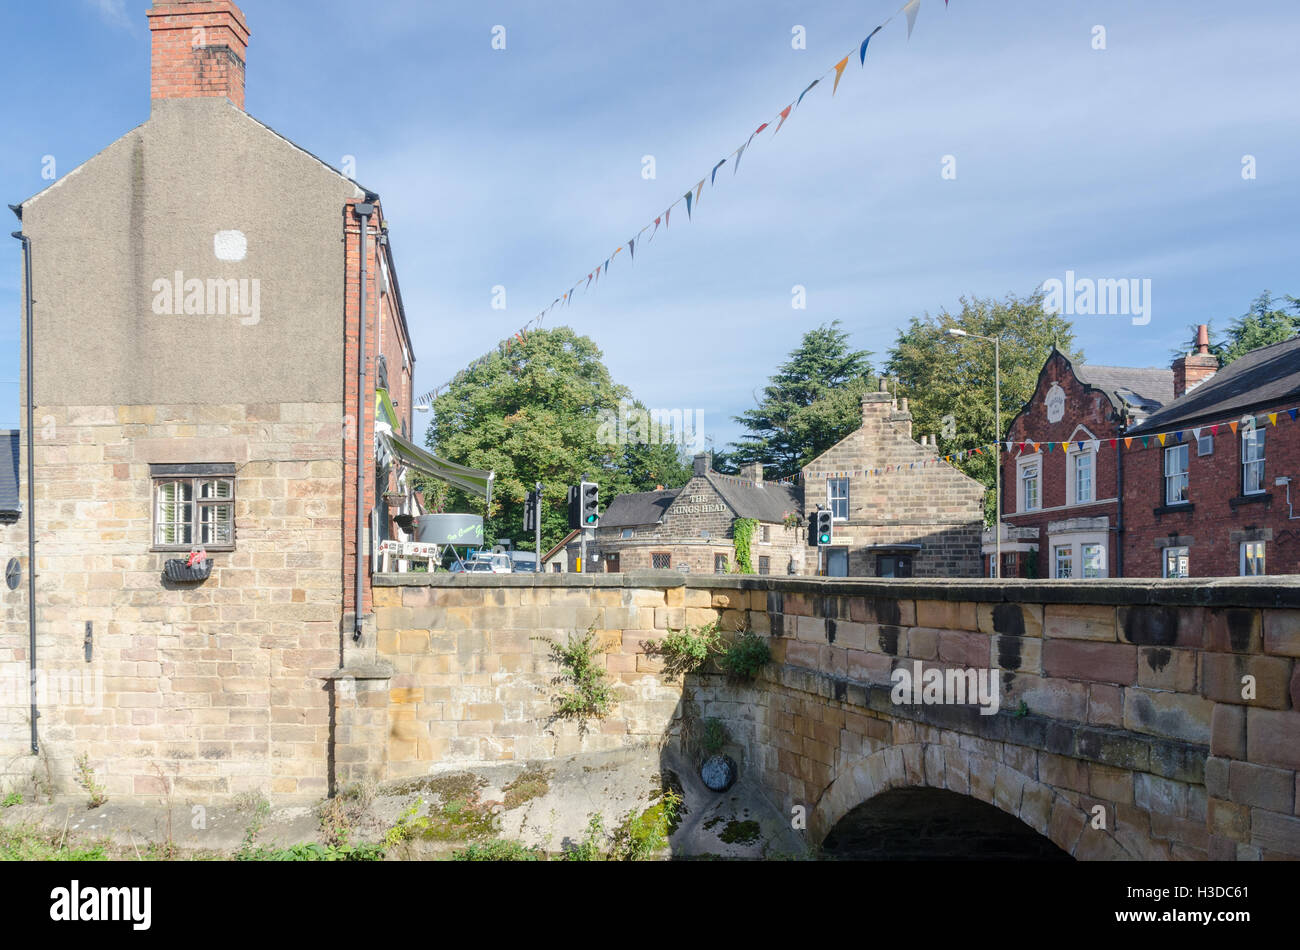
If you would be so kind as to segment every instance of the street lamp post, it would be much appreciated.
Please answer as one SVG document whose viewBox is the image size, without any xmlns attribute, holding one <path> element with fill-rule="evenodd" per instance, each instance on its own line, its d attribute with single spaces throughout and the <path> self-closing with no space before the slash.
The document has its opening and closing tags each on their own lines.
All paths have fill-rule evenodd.
<svg viewBox="0 0 1300 950">
<path fill-rule="evenodd" d="M 1001 450 L 1002 452 L 1000 405 L 1000 336 L 989 337 L 971 333 L 957 327 L 951 327 L 946 330 L 948 335 L 955 337 L 969 337 L 993 343 L 995 350 L 995 422 L 996 434 L 995 457 L 995 560 L 993 576 L 1000 578 L 1002 561 L 1001 556 Z"/>
</svg>

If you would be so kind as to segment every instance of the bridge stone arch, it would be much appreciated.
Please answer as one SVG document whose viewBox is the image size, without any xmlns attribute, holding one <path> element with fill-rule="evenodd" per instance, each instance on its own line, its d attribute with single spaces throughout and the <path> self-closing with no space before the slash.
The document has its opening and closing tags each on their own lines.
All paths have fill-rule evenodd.
<svg viewBox="0 0 1300 950">
<path fill-rule="evenodd" d="M 1137 860 L 1169 856 L 1160 846 L 1132 825 L 1118 823 L 1116 815 L 1106 812 L 1105 829 L 1092 828 L 1092 816 L 1067 794 L 1020 771 L 1010 764 L 969 749 L 945 744 L 941 735 L 939 742 L 911 742 L 880 748 L 842 769 L 818 798 L 809 815 L 808 832 L 819 845 L 836 825 L 854 809 L 888 790 L 903 788 L 930 788 L 955 792 L 982 801 L 1015 818 L 1071 856 L 1082 859 Z"/>
</svg>

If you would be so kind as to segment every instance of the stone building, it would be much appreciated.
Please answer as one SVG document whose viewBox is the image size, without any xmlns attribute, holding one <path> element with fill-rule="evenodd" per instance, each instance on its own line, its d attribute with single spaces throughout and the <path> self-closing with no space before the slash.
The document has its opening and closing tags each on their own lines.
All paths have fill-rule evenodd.
<svg viewBox="0 0 1300 950">
<path fill-rule="evenodd" d="M 0 430 L 0 537 L 7 542 L 13 537 L 13 529 L 9 527 L 17 522 L 23 510 L 20 494 L 20 485 L 22 481 L 19 471 L 20 451 L 18 430 Z M 10 554 L 7 543 L 5 549 L 0 552 L 6 561 Z"/>
<path fill-rule="evenodd" d="M 1122 553 L 1117 540 L 1120 474 L 1111 441 L 1175 397 L 1175 373 L 1166 369 L 1076 365 L 1054 347 L 1041 369 L 1033 396 L 1010 422 L 1003 440 L 1012 444 L 1002 455 L 1002 577 L 1096 578 L 1122 575 Z M 997 547 L 992 531 L 984 532 L 984 574 L 992 576 Z"/>
<path fill-rule="evenodd" d="M 813 518 L 820 504 L 833 512 L 834 543 L 824 551 L 820 572 L 833 576 L 900 577 L 976 577 L 980 569 L 980 534 L 983 521 L 984 485 L 946 464 L 923 465 L 934 453 L 912 439 L 912 421 L 904 399 L 902 407 L 883 389 L 863 397 L 861 427 L 805 466 L 802 472 L 804 519 Z M 818 552 L 810 549 L 808 573 L 818 572 Z"/>
<path fill-rule="evenodd" d="M 248 26 L 231 0 L 158 0 L 147 13 L 152 39 L 152 109 L 146 121 L 18 207 L 30 270 L 19 314 L 34 295 L 31 376 L 34 387 L 35 654 L 28 649 L 27 583 L 5 592 L 0 659 L 0 692 L 1 784 L 32 768 L 38 746 L 58 790 L 72 790 L 74 757 L 84 754 L 110 796 L 155 795 L 167 784 L 179 795 L 221 796 L 247 791 L 314 798 L 327 790 L 328 766 L 318 752 L 331 731 L 329 675 L 374 646 L 370 578 L 377 539 L 401 535 L 396 515 L 413 513 L 402 472 L 410 427 L 414 360 L 380 197 L 249 116 L 243 109 Z M 44 691 L 35 724 L 28 711 L 28 675 L 42 682 L 90 677 L 96 688 L 78 695 Z M 164 570 L 202 548 L 198 579 L 172 580 Z M 25 547 L 28 518 L 15 525 Z"/>
<path fill-rule="evenodd" d="M 682 488 L 616 496 L 602 515 L 592 544 L 587 545 L 589 562 L 608 573 L 648 569 L 671 569 L 694 573 L 729 573 L 738 567 L 735 545 L 735 524 L 741 520 L 754 521 L 749 544 L 752 572 L 760 574 L 805 573 L 806 535 L 800 526 L 801 492 L 794 484 L 765 481 L 761 464 L 746 466 L 738 477 L 719 473 L 711 469 L 711 453 L 696 455 L 692 479 Z M 570 562 L 578 545 L 570 540 Z"/>
<path fill-rule="evenodd" d="M 1123 453 L 1124 575 L 1135 577 L 1193 577 L 1300 573 L 1300 350 L 1300 337 L 1253 350 L 1219 370 L 1203 333 L 1194 351 L 1175 360 L 1174 375 L 1187 383 L 1187 392 L 1127 432 L 1133 443 Z"/>
</svg>

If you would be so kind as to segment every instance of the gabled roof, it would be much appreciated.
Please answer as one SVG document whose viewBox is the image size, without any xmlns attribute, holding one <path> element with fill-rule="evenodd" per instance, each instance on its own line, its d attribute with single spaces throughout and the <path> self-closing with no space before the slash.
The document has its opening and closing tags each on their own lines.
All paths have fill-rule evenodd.
<svg viewBox="0 0 1300 950">
<path fill-rule="evenodd" d="M 0 514 L 10 514 L 19 513 L 22 509 L 19 492 L 19 462 L 20 454 L 18 430 L 0 430 Z"/>
<path fill-rule="evenodd" d="M 570 542 L 577 538 L 580 533 L 580 529 L 573 529 L 554 546 L 542 554 L 542 563 L 545 564 L 558 554 L 563 551 Z"/>
<path fill-rule="evenodd" d="M 1104 366 L 1088 364 L 1072 366 L 1078 380 L 1105 392 L 1117 408 L 1122 408 L 1116 398 L 1141 413 L 1151 413 L 1174 400 L 1174 377 L 1172 369 Z"/>
<path fill-rule="evenodd" d="M 1253 409 L 1300 397 L 1300 335 L 1287 340 L 1253 350 L 1229 364 L 1188 392 L 1149 417 L 1131 431 L 1138 433 L 1157 431 L 1191 423 L 1228 421 Z"/>
<path fill-rule="evenodd" d="M 666 490 L 625 494 L 614 497 L 605 511 L 600 517 L 600 527 L 626 527 L 657 524 L 682 489 Z"/>
<path fill-rule="evenodd" d="M 707 480 L 739 517 L 770 523 L 781 523 L 788 513 L 801 513 L 803 505 L 802 490 L 794 485 L 771 482 L 756 483 L 743 481 L 735 481 L 711 471 L 706 476 Z"/>
</svg>

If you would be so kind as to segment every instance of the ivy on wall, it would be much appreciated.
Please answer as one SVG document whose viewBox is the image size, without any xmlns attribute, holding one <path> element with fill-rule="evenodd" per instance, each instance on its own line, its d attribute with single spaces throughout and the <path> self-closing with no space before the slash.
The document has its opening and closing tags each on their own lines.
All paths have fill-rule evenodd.
<svg viewBox="0 0 1300 950">
<path fill-rule="evenodd" d="M 758 523 L 755 519 L 738 519 L 733 522 L 733 538 L 737 573 L 753 574 L 754 570 L 751 555 L 751 543 L 753 535 Z"/>
</svg>

